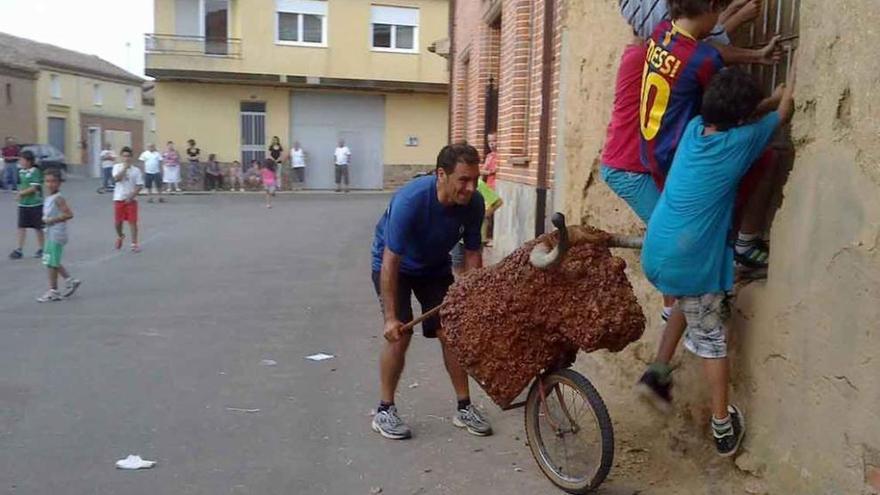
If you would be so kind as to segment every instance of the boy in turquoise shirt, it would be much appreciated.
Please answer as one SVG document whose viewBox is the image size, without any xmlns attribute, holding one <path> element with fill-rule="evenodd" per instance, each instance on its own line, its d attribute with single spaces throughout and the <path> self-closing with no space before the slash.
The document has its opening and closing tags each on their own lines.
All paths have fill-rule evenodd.
<svg viewBox="0 0 880 495">
<path fill-rule="evenodd" d="M 647 278 L 663 293 L 676 296 L 687 321 L 685 347 L 703 360 L 705 371 L 712 393 L 712 429 L 718 453 L 723 456 L 735 455 L 744 434 L 744 421 L 741 411 L 728 402 L 729 372 L 725 319 L 725 294 L 733 288 L 734 272 L 732 239 L 734 202 L 740 182 L 770 142 L 777 129 L 789 121 L 793 113 L 793 80 L 786 86 L 778 110 L 751 122 L 762 98 L 761 90 L 749 75 L 735 69 L 725 69 L 713 78 L 704 96 L 701 113 L 688 124 L 683 134 L 661 196 L 649 222 L 642 254 L 642 264 Z"/>
<path fill-rule="evenodd" d="M 18 172 L 18 217 L 17 248 L 8 256 L 12 259 L 22 259 L 27 229 L 32 229 L 36 231 L 38 246 L 34 258 L 42 258 L 44 240 L 42 215 L 43 199 L 42 191 L 43 179 L 42 172 L 36 166 L 34 153 L 26 149 L 20 155 L 21 168 Z"/>
</svg>

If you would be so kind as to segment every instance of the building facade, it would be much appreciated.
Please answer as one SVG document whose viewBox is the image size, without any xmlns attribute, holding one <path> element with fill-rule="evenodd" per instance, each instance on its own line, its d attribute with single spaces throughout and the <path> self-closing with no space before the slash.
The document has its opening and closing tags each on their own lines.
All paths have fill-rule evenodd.
<svg viewBox="0 0 880 495">
<path fill-rule="evenodd" d="M 34 142 L 37 138 L 36 111 L 35 113 L 36 83 L 39 71 L 38 67 L 17 50 L 12 48 L 0 51 L 0 139 L 7 137 L 14 137 L 20 142 Z"/>
<path fill-rule="evenodd" d="M 97 57 L 26 39 L 0 33 L 0 51 L 14 51 L 36 67 L 32 104 L 32 113 L 35 124 L 33 138 L 26 140 L 27 128 L 11 133 L 20 142 L 34 142 L 51 144 L 64 153 L 73 171 L 95 176 L 100 174 L 99 153 L 106 142 L 117 148 L 127 144 L 142 149 L 143 123 L 141 103 L 141 89 L 142 79 Z"/>
<path fill-rule="evenodd" d="M 452 38 L 452 65 L 451 132 L 453 141 L 466 140 L 485 152 L 487 134 L 496 133 L 500 162 L 496 188 L 506 205 L 495 214 L 495 244 L 505 254 L 543 231 L 554 203 L 552 191 L 556 162 L 559 65 L 561 2 L 539 0 L 461 0 L 456 2 Z"/>
<path fill-rule="evenodd" d="M 344 139 L 352 151 L 351 178 L 353 188 L 376 189 L 393 184 L 435 163 L 438 150 L 447 142 L 448 74 L 445 61 L 427 50 L 433 42 L 447 36 L 448 10 L 447 0 L 403 0 L 392 2 L 373 2 L 357 0 L 155 0 L 155 33 L 147 36 L 146 74 L 155 78 L 155 108 L 159 140 L 180 142 L 194 138 L 204 153 L 215 153 L 221 162 L 242 161 L 264 158 L 272 136 L 278 136 L 286 150 L 298 140 L 307 154 L 306 187 L 320 189 L 334 187 L 333 152 L 338 139 Z"/>
</svg>

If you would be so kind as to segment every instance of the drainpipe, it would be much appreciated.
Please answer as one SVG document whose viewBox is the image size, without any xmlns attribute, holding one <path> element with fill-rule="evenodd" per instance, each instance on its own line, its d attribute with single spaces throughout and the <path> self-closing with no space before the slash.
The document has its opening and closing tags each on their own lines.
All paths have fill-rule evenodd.
<svg viewBox="0 0 880 495">
<path fill-rule="evenodd" d="M 550 156 L 550 142 L 552 99 L 552 87 L 554 43 L 555 5 L 557 0 L 544 0 L 543 54 L 542 59 L 541 115 L 539 131 L 539 150 L 536 191 L 535 230 L 535 237 L 542 235 L 545 231 L 547 203 L 548 175 Z"/>
<path fill-rule="evenodd" d="M 450 0 L 449 4 L 448 27 L 448 34 L 450 42 L 450 55 L 448 59 L 449 73 L 449 94 L 447 140 L 449 144 L 452 140 L 452 133 L 454 114 L 454 103 L 453 99 L 454 89 L 454 73 L 456 58 L 455 30 L 454 28 L 455 22 L 456 0 Z"/>
</svg>

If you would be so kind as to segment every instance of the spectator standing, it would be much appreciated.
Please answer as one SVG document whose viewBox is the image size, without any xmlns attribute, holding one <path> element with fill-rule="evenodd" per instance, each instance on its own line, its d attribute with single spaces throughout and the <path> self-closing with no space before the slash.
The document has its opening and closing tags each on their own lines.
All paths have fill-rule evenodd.
<svg viewBox="0 0 880 495">
<path fill-rule="evenodd" d="M 235 191 L 237 187 L 239 192 L 244 192 L 243 181 L 243 173 L 241 163 L 235 160 L 230 168 L 229 177 L 230 190 Z"/>
<path fill-rule="evenodd" d="M 166 150 L 162 155 L 163 169 L 163 180 L 167 193 L 177 192 L 181 192 L 179 185 L 180 181 L 180 154 L 175 150 L 173 141 L 167 141 Z"/>
<path fill-rule="evenodd" d="M 498 164 L 497 145 L 497 135 L 494 133 L 490 133 L 487 137 L 487 143 L 489 150 L 485 158 L 481 168 L 481 174 L 486 184 L 493 190 L 495 190 Z"/>
<path fill-rule="evenodd" d="M 160 203 L 164 202 L 162 195 L 162 182 L 161 171 L 162 155 L 156 149 L 153 143 L 148 145 L 148 149 L 139 156 L 139 160 L 144 163 L 145 182 L 148 196 L 150 196 L 148 202 L 153 204 L 152 194 L 158 194 Z"/>
<path fill-rule="evenodd" d="M 277 185 L 278 189 L 283 189 L 284 184 L 283 161 L 282 156 L 283 158 L 284 149 L 280 142 L 280 138 L 277 136 L 273 136 L 271 143 L 268 150 L 269 152 L 269 156 L 275 161 L 276 169 Z"/>
<path fill-rule="evenodd" d="M 113 189 L 114 183 L 112 176 L 112 169 L 116 160 L 116 156 L 111 147 L 111 143 L 105 143 L 100 155 L 102 178 L 102 186 L 105 191 L 109 191 Z"/>
<path fill-rule="evenodd" d="M 301 187 L 304 185 L 306 161 L 306 153 L 302 148 L 299 141 L 295 141 L 293 147 L 290 152 L 290 158 L 295 182 Z"/>
<path fill-rule="evenodd" d="M 2 150 L 2 154 L 4 166 L 3 175 L 3 180 L 6 189 L 12 191 L 18 189 L 18 165 L 20 152 L 20 148 L 13 137 L 6 137 L 5 144 Z"/>
<path fill-rule="evenodd" d="M 134 165 L 132 150 L 128 147 L 122 147 L 120 155 L 123 161 L 114 165 L 113 170 L 113 177 L 116 184 L 114 190 L 114 220 L 117 237 L 115 244 L 117 250 L 122 248 L 124 240 L 123 223 L 128 222 L 132 239 L 131 251 L 136 253 L 141 251 L 138 241 L 139 232 L 138 225 L 138 208 L 137 197 L 144 184 L 143 175 L 138 167 Z"/>
<path fill-rule="evenodd" d="M 338 144 L 334 152 L 335 174 L 336 192 L 341 192 L 341 186 L 344 181 L 345 187 L 345 192 L 349 192 L 349 168 L 352 152 L 346 145 L 344 139 L 339 139 Z"/>
<path fill-rule="evenodd" d="M 200 176 L 200 161 L 201 157 L 200 150 L 196 145 L 196 141 L 192 139 L 187 140 L 188 146 L 186 153 L 189 164 L 187 178 L 189 187 L 193 188 L 198 185 Z"/>
<path fill-rule="evenodd" d="M 42 193 L 43 177 L 41 171 L 36 167 L 34 154 L 27 149 L 20 155 L 22 168 L 18 172 L 18 226 L 17 247 L 10 255 L 10 259 L 18 259 L 22 258 L 27 229 L 32 229 L 36 231 L 38 246 L 34 258 L 42 258 L 44 241 L 42 214 L 43 197 Z"/>
<path fill-rule="evenodd" d="M 223 188 L 223 180 L 222 171 L 219 164 L 216 160 L 216 154 L 209 154 L 208 162 L 206 166 L 205 181 L 205 190 L 215 191 L 219 188 Z"/>
</svg>

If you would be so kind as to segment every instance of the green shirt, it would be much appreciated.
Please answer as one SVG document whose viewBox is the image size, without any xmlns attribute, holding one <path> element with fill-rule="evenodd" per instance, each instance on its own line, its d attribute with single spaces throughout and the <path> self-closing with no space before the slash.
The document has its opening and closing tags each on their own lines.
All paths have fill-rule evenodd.
<svg viewBox="0 0 880 495">
<path fill-rule="evenodd" d="M 492 189 L 488 185 L 482 178 L 478 178 L 478 189 L 479 193 L 483 196 L 486 209 L 493 205 L 500 199 L 497 193 Z"/>
<path fill-rule="evenodd" d="M 43 206 L 43 200 L 42 190 L 43 180 L 43 173 L 36 167 L 31 167 L 30 169 L 19 169 L 19 181 L 18 185 L 19 191 L 36 186 L 38 191 L 26 195 L 22 195 L 19 201 L 19 206 L 26 207 Z"/>
</svg>

